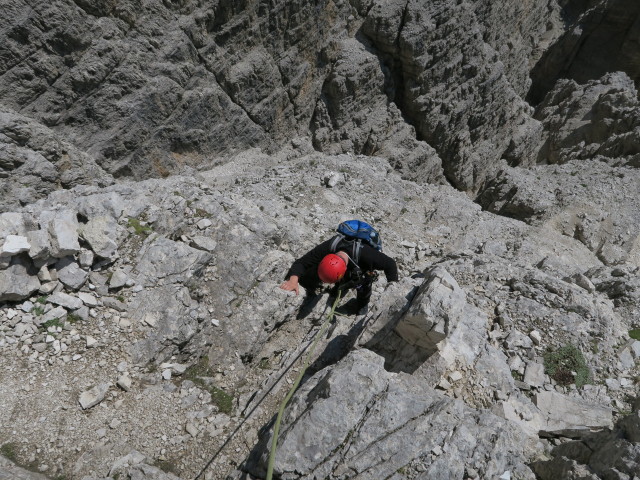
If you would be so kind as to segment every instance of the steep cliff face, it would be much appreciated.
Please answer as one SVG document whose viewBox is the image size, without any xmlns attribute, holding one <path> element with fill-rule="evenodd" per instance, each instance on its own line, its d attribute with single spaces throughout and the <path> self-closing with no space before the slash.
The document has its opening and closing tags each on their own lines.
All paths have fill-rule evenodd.
<svg viewBox="0 0 640 480">
<path fill-rule="evenodd" d="M 532 84 L 528 97 L 534 104 L 542 101 L 547 92 L 552 89 L 558 78 L 566 78 L 582 83 L 599 78 L 609 72 L 624 71 L 636 84 L 640 78 L 640 66 L 637 46 L 640 41 L 640 27 L 638 20 L 640 13 L 640 6 L 619 0 L 606 2 L 596 1 L 571 1 L 559 2 L 562 6 L 562 15 L 565 26 L 564 32 L 550 45 L 531 72 Z"/>
<path fill-rule="evenodd" d="M 541 130 L 522 98 L 528 90 L 542 96 L 567 69 L 544 65 L 570 58 L 575 66 L 579 59 L 560 45 L 593 11 L 580 15 L 588 6 L 535 2 L 521 4 L 486 2 L 286 2 L 267 4 L 257 1 L 231 2 L 32 2 L 10 0 L 2 29 L 3 53 L 0 68 L 0 101 L 8 108 L 43 123 L 90 156 L 109 174 L 139 178 L 169 175 L 187 165 L 204 167 L 228 153 L 255 146 L 272 152 L 297 135 L 311 135 L 316 148 L 331 153 L 381 154 L 387 158 L 408 177 L 433 183 L 447 180 L 462 190 L 477 191 L 502 156 L 515 165 L 536 162 L 530 146 Z M 631 47 L 634 29 L 621 42 L 590 36 L 591 41 L 617 52 L 602 58 L 615 59 L 589 71 L 591 76 L 566 74 L 582 82 L 620 65 L 635 79 Z M 610 8 L 598 3 L 596 10 L 607 16 L 607 33 L 623 27 L 618 5 Z M 537 62 L 532 85 L 529 79 L 530 66 Z"/>
<path fill-rule="evenodd" d="M 637 37 L 639 8 L 619 0 L 437 1 L 399 0 L 238 1 L 164 0 L 6 0 L 0 26 L 0 478 L 47 478 L 153 480 L 263 478 L 274 414 L 331 303 L 325 291 L 300 314 L 302 300 L 277 288 L 292 260 L 332 234 L 339 221 L 361 217 L 381 230 L 385 252 L 398 261 L 400 282 L 377 281 L 367 315 L 341 317 L 331 326 L 285 414 L 274 471 L 281 479 L 414 478 L 632 478 L 640 470 L 638 404 L 640 369 L 640 162 Z"/>
</svg>

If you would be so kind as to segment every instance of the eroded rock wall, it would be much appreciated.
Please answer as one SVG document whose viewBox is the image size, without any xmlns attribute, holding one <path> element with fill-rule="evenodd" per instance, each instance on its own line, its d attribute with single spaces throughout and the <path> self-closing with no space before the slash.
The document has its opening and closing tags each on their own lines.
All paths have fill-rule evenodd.
<svg viewBox="0 0 640 480">
<path fill-rule="evenodd" d="M 408 177 L 434 183 L 448 181 L 462 190 L 477 191 L 494 172 L 496 163 L 502 156 L 514 164 L 528 165 L 536 161 L 532 150 L 541 128 L 522 98 L 529 86 L 529 70 L 549 44 L 563 33 L 562 9 L 553 2 L 504 3 L 486 2 L 349 2 L 341 1 L 261 3 L 257 1 L 204 3 L 193 1 L 160 3 L 69 1 L 28 3 L 12 0 L 5 8 L 14 13 L 3 18 L 3 53 L 0 68 L 0 100 L 5 107 L 48 126 L 90 157 L 109 174 L 134 177 L 165 176 L 189 166 L 204 167 L 232 152 L 255 146 L 273 152 L 297 136 L 311 136 L 315 147 L 329 153 L 382 154 Z"/>
</svg>

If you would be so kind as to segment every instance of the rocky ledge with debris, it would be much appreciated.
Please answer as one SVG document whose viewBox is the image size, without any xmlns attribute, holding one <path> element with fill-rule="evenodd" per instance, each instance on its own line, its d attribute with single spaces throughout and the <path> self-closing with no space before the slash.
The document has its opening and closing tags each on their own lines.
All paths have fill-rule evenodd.
<svg viewBox="0 0 640 480">
<path fill-rule="evenodd" d="M 292 259 L 332 232 L 340 221 L 355 216 L 373 222 L 382 232 L 385 251 L 399 262 L 401 281 L 390 285 L 379 279 L 367 317 L 339 317 L 330 337 L 324 340 L 302 386 L 287 410 L 275 466 L 281 478 L 417 477 L 442 476 L 534 478 L 532 471 L 554 470 L 561 446 L 576 439 L 572 432 L 616 432 L 597 441 L 614 442 L 625 455 L 626 471 L 607 457 L 591 458 L 601 471 L 632 475 L 637 465 L 637 403 L 640 345 L 628 332 L 638 330 L 638 264 L 621 262 L 609 266 L 583 243 L 546 224 L 538 226 L 483 211 L 464 194 L 445 186 L 425 186 L 402 180 L 383 159 L 330 156 L 302 150 L 300 141 L 277 157 L 249 150 L 213 170 L 159 180 L 60 191 L 17 211 L 1 214 L 3 303 L 0 312 L 2 454 L 51 478 L 105 479 L 121 471 L 133 478 L 213 478 L 262 476 L 271 420 L 299 364 L 289 367 L 313 335 L 324 308 L 322 301 L 307 319 L 295 319 L 301 300 L 277 288 Z M 229 443 L 202 473 L 216 452 L 237 428 Z M 429 430 L 429 441 L 415 442 L 415 434 Z M 571 464 L 577 472 L 586 457 L 577 456 Z M 640 178 L 630 170 L 625 181 Z"/>
<path fill-rule="evenodd" d="M 640 3 L 621 0 L 512 2 L 343 0 L 321 2 L 197 1 L 8 0 L 0 27 L 0 479 L 105 480 L 248 479 L 264 477 L 275 411 L 301 367 L 301 359 L 329 305 L 326 292 L 306 318 L 297 318 L 302 299 L 277 288 L 293 259 L 332 234 L 341 220 L 361 217 L 381 230 L 385 252 L 399 261 L 400 282 L 377 281 L 367 316 L 340 316 L 324 338 L 285 414 L 274 467 L 276 478 L 380 479 L 455 478 L 637 480 L 639 475 L 640 279 L 639 71 Z"/>
</svg>

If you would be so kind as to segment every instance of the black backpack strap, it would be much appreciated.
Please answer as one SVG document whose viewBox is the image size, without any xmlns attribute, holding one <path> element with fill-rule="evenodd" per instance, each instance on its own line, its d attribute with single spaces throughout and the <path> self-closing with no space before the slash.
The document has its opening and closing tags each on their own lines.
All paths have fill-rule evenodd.
<svg viewBox="0 0 640 480">
<path fill-rule="evenodd" d="M 346 236 L 342 234 L 338 233 L 333 240 L 330 246 L 330 252 L 335 253 L 343 240 L 345 244 L 351 244 L 351 255 L 350 257 L 353 263 L 359 268 L 359 261 L 362 244 L 361 240 L 353 238 L 346 240 Z"/>
<path fill-rule="evenodd" d="M 355 262 L 355 263 L 359 265 L 360 252 L 362 247 L 362 242 L 359 240 L 355 240 L 354 243 L 353 249 L 353 253 L 352 257 Z"/>
<path fill-rule="evenodd" d="M 344 235 L 340 234 L 339 234 L 337 235 L 336 235 L 331 244 L 330 252 L 335 253 L 340 242 L 345 238 Z"/>
</svg>

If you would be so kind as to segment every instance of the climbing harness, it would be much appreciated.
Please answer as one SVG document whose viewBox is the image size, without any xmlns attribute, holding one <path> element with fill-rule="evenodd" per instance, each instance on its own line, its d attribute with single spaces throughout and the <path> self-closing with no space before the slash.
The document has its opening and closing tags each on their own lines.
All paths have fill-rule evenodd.
<svg viewBox="0 0 640 480">
<path fill-rule="evenodd" d="M 299 385 L 308 367 L 309 363 L 319 339 L 323 334 L 330 322 L 333 318 L 342 293 L 339 289 L 337 297 L 327 318 L 321 326 L 316 336 L 311 345 L 309 352 L 306 357 L 303 366 L 290 390 L 282 402 L 275 422 L 274 427 L 270 453 L 268 461 L 266 480 L 271 480 L 272 478 L 279 431 L 282 416 L 288 402 L 295 392 Z"/>
<path fill-rule="evenodd" d="M 282 372 L 278 378 L 248 413 L 244 417 L 235 429 L 213 455 L 206 465 L 202 469 L 193 479 L 198 480 L 206 471 L 242 427 L 248 420 L 253 412 L 260 406 L 270 392 L 278 385 L 280 381 L 288 372 L 291 368 L 302 356 L 306 352 L 306 347 L 296 356 L 286 369 Z M 328 317 L 314 336 L 310 342 L 311 349 L 304 362 L 304 366 L 289 394 L 285 399 L 287 402 L 297 387 L 308 366 L 309 360 L 314 350 L 318 340 L 322 335 L 327 326 L 334 315 L 336 307 L 341 297 L 341 290 L 338 290 L 337 297 L 335 301 Z M 274 431 L 274 438 L 273 443 L 277 442 L 277 432 Z M 278 415 L 278 426 L 282 414 Z M 283 402 L 282 411 L 287 404 Z"/>
</svg>

